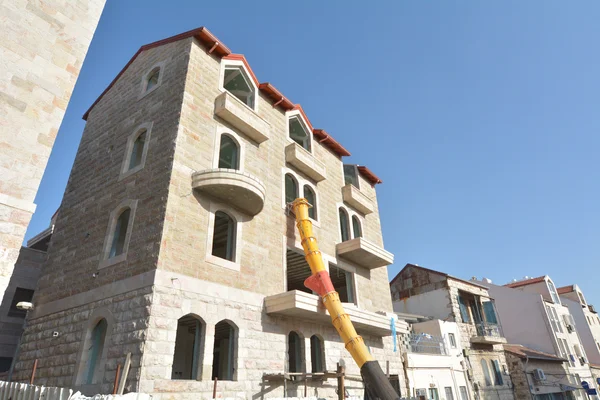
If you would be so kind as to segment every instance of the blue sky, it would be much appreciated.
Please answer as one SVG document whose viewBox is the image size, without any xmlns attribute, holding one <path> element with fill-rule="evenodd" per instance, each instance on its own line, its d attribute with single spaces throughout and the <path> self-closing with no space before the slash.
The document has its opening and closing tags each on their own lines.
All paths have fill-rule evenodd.
<svg viewBox="0 0 600 400">
<path fill-rule="evenodd" d="M 600 3 L 552 1 L 397 1 L 368 3 L 332 1 L 322 2 L 264 2 L 134 1 L 108 0 L 73 94 L 36 199 L 38 207 L 28 231 L 27 239 L 45 228 L 60 203 L 84 126 L 81 116 L 141 45 L 205 25 L 234 52 L 245 54 L 260 82 L 271 81 L 291 100 L 302 105 L 315 127 L 324 128 L 354 154 L 347 161 L 366 165 L 384 180 L 378 192 L 386 248 L 395 254 L 396 263 L 388 269 L 391 279 L 408 261 L 465 278 L 485 276 L 500 284 L 519 277 L 549 274 L 559 286 L 578 282 L 590 302 L 600 305 L 596 284 L 600 277 L 600 183 L 599 152 L 600 55 L 598 51 Z"/>
</svg>

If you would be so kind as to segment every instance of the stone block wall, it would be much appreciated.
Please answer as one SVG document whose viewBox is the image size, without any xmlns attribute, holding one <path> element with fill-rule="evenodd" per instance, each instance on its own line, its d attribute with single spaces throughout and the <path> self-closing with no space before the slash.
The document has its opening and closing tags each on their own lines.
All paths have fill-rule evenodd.
<svg viewBox="0 0 600 400">
<path fill-rule="evenodd" d="M 0 82 L 0 172 L 1 179 L 0 184 L 0 291 L 4 291 L 7 286 L 28 225 L 35 208 L 34 199 L 56 136 L 73 89 L 106 0 L 55 0 L 41 3 L 35 0 L 17 0 L 1 3 L 0 8 L 2 19 L 0 26 L 0 68 L 2 75 Z"/>
</svg>

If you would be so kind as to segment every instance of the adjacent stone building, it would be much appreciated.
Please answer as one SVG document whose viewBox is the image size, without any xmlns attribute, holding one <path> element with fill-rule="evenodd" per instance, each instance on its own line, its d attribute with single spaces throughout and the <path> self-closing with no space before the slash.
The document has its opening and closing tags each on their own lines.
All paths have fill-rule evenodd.
<svg viewBox="0 0 600 400">
<path fill-rule="evenodd" d="M 349 152 L 324 130 L 314 128 L 301 107 L 291 102 L 269 83 L 259 83 L 243 55 L 234 54 L 204 27 L 141 47 L 85 115 L 87 122 L 58 216 L 47 260 L 33 302 L 14 376 L 26 380 L 34 360 L 39 359 L 36 380 L 39 384 L 74 387 L 86 393 L 110 392 L 117 367 L 130 352 L 133 359 L 125 390 L 150 393 L 157 398 L 212 398 L 214 379 L 218 379 L 217 396 L 244 398 L 295 396 L 304 393 L 304 381 L 293 374 L 334 371 L 338 363 L 345 365 L 348 374 L 359 374 L 317 296 L 302 285 L 310 273 L 287 203 L 303 196 L 313 205 L 311 216 L 322 253 L 333 281 L 357 329 L 375 357 L 391 375 L 403 376 L 402 359 L 393 350 L 391 331 L 392 308 L 386 267 L 394 257 L 384 249 L 375 186 L 382 181 L 366 167 L 342 163 Z M 316 377 L 306 382 L 309 395 L 335 397 L 335 380 Z M 361 382 L 347 381 L 349 395 L 362 395 Z M 407 333 L 408 323 L 399 320 L 395 327 L 398 333 Z"/>
<path fill-rule="evenodd" d="M 0 72 L 0 168 L 0 250 L 0 294 L 6 290 L 28 225 L 35 208 L 34 199 L 66 108 L 106 0 L 58 0 L 41 2 L 36 0 L 19 0 L 15 1 L 3 1 L 0 5 L 2 20 L 0 27 Z"/>
<path fill-rule="evenodd" d="M 441 272 L 432 270 L 408 263 L 390 283 L 394 310 L 398 312 L 424 315 L 445 321 L 456 322 L 460 332 L 461 346 L 464 350 L 466 374 L 470 384 L 469 392 L 476 399 L 513 399 L 512 383 L 507 369 L 504 351 L 502 345 L 506 343 L 493 301 L 488 292 L 487 287 L 481 284 L 460 279 Z"/>
</svg>

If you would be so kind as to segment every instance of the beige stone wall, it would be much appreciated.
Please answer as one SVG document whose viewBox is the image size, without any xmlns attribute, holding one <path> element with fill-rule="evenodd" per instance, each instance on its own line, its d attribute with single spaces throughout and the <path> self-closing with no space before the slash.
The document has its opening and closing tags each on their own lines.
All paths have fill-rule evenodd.
<svg viewBox="0 0 600 400">
<path fill-rule="evenodd" d="M 284 207 L 284 189 L 285 147 L 291 143 L 286 134 L 287 114 L 262 97 L 258 98 L 258 115 L 269 123 L 271 128 L 271 138 L 259 145 L 214 115 L 214 99 L 220 94 L 219 85 L 220 60 L 206 52 L 204 47 L 195 42 L 192 46 L 178 136 L 159 263 L 159 267 L 214 282 L 267 295 L 285 292 L 285 247 L 299 245 L 299 239 L 292 216 L 287 216 Z M 263 211 L 254 217 L 243 219 L 242 235 L 237 242 L 241 249 L 240 272 L 232 271 L 205 261 L 208 245 L 207 236 L 210 210 L 215 200 L 191 191 L 192 172 L 215 168 L 219 135 L 216 130 L 226 128 L 238 134 L 243 148 L 243 170 L 261 180 L 268 189 Z M 342 162 L 339 157 L 317 142 L 313 141 L 313 155 L 326 165 L 327 179 L 316 184 L 318 200 L 318 222 L 313 229 L 322 252 L 335 261 L 335 246 L 339 241 L 338 204 L 342 203 L 341 189 L 344 184 Z M 391 311 L 389 291 L 380 289 L 387 287 L 387 268 L 380 268 L 370 271 L 364 268 L 351 266 L 356 273 L 359 307 L 372 311 Z M 366 238 L 379 245 L 383 245 L 378 212 L 366 216 L 363 231 Z M 375 190 L 362 177 L 361 188 L 376 203 Z M 304 179 L 311 180 L 287 164 L 289 169 Z M 225 203 L 223 210 L 229 209 Z"/>
<path fill-rule="evenodd" d="M 538 395 L 546 393 L 561 393 L 560 383 L 569 383 L 567 376 L 568 372 L 563 363 L 557 362 L 549 362 L 535 359 L 523 360 L 510 352 L 505 352 L 507 363 L 514 389 L 516 399 L 527 399 L 531 398 L 531 393 Z M 542 369 L 546 376 L 546 382 L 539 382 L 533 379 L 533 371 L 538 368 Z"/>
<path fill-rule="evenodd" d="M 0 289 L 3 293 L 7 285 L 17 258 L 23 238 L 35 207 L 33 202 L 57 133 L 81 67 L 104 5 L 105 0 L 56 0 L 44 2 L 33 0 L 3 1 L 0 7 L 2 18 L 0 26 L 0 70 L 2 74 L 0 81 L 0 258 Z"/>
</svg>

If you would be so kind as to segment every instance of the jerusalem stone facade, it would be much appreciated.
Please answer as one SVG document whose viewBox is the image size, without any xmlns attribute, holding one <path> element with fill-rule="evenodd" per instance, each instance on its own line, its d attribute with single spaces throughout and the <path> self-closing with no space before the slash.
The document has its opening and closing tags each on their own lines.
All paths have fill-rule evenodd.
<svg viewBox="0 0 600 400">
<path fill-rule="evenodd" d="M 2 73 L 0 88 L 0 173 L 2 177 L 0 183 L 0 290 L 4 292 L 9 282 L 28 225 L 35 208 L 34 199 L 66 108 L 104 5 L 105 0 L 55 0 L 42 2 L 33 0 L 3 1 L 0 7 L 2 18 L 0 26 L 0 69 Z"/>
<path fill-rule="evenodd" d="M 212 398 L 213 378 L 218 377 L 217 396 L 243 398 L 295 396 L 304 393 L 304 381 L 283 380 L 283 373 L 335 370 L 339 362 L 350 375 L 360 374 L 317 298 L 301 285 L 307 271 L 294 220 L 286 206 L 286 173 L 298 184 L 295 195 L 303 196 L 309 187 L 315 194 L 314 232 L 333 279 L 343 286 L 345 306 L 373 355 L 391 375 L 403 376 L 401 355 L 393 350 L 390 323 L 392 308 L 386 266 L 394 259 L 384 249 L 375 189 L 376 177 L 364 168 L 357 168 L 358 192 L 349 197 L 343 196 L 345 150 L 327 134 L 314 132 L 302 109 L 277 93 L 271 85 L 259 85 L 243 56 L 233 54 L 203 27 L 141 48 L 85 116 L 87 122 L 56 223 L 48 258 L 33 303 L 14 376 L 26 381 L 35 359 L 39 359 L 35 380 L 41 384 L 74 387 L 86 393 L 110 392 L 117 367 L 129 353 L 133 356 L 125 390 L 151 393 L 156 399 Z M 254 104 L 245 105 L 222 87 L 228 68 L 240 72 L 254 88 Z M 336 379 L 315 378 L 307 382 L 308 395 L 335 397 Z M 289 120 L 297 117 L 308 135 L 308 151 L 288 137 Z M 237 166 L 222 168 L 223 135 L 237 143 Z M 361 382 L 348 380 L 349 395 L 363 396 Z M 349 225 L 345 239 L 340 232 L 340 213 L 347 213 Z M 219 96 L 229 96 L 230 108 L 219 112 Z M 407 332 L 407 323 L 396 322 L 397 332 Z M 291 146 L 299 157 L 291 160 L 285 150 Z M 217 248 L 221 240 L 228 241 L 221 254 Z M 224 217 L 227 223 L 224 237 L 220 229 Z"/>
</svg>

